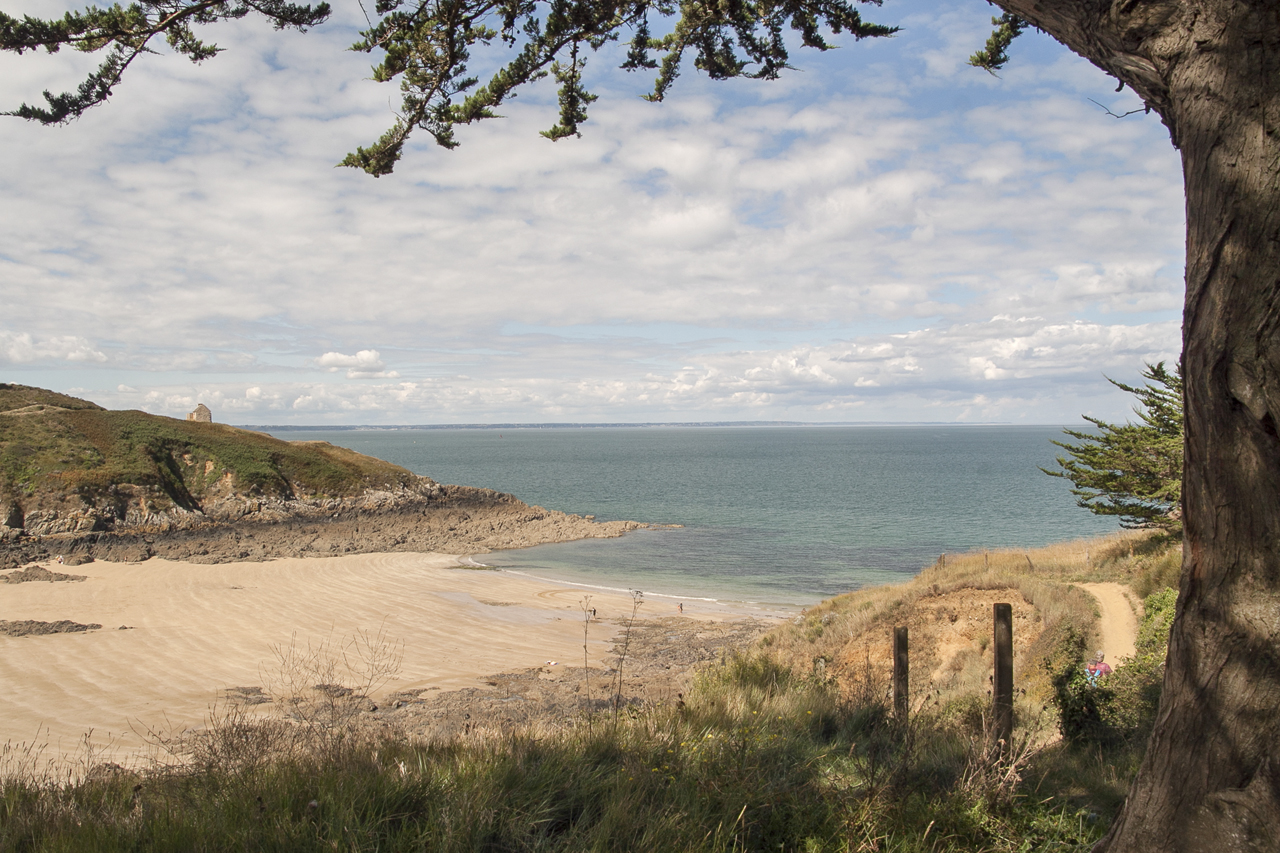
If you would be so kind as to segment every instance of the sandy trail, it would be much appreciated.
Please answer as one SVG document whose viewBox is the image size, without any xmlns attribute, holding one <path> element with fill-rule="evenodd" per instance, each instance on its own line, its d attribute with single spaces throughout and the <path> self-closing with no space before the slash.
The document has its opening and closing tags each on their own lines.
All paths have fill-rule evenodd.
<svg viewBox="0 0 1280 853">
<path fill-rule="evenodd" d="M 1105 653 L 1105 658 L 1113 667 L 1134 654 L 1138 627 L 1138 621 L 1125 586 L 1112 582 L 1079 584 L 1097 600 L 1100 612 L 1101 650 Z"/>
<path fill-rule="evenodd" d="M 86 732 L 124 756 L 144 750 L 146 728 L 178 729 L 203 723 L 212 702 L 227 688 L 266 686 L 280 674 L 273 648 L 349 638 L 357 631 L 379 631 L 404 644 L 404 660 L 398 676 L 381 693 L 410 689 L 475 687 L 482 676 L 560 661 L 583 661 L 583 624 L 579 601 L 589 592 L 602 625 L 591 630 L 590 656 L 595 666 L 608 653 L 613 621 L 631 611 L 630 597 L 503 572 L 462 568 L 455 556 L 397 553 L 204 565 L 153 559 L 138 564 L 92 563 L 73 569 L 88 578 L 80 582 L 0 584 L 0 619 L 101 623 L 104 629 L 86 633 L 0 638 L 0 742 L 47 742 L 52 754 L 74 756 Z M 744 611 L 703 602 L 685 602 L 686 617 L 720 620 Z M 642 616 L 671 615 L 676 606 L 647 601 Z"/>
</svg>

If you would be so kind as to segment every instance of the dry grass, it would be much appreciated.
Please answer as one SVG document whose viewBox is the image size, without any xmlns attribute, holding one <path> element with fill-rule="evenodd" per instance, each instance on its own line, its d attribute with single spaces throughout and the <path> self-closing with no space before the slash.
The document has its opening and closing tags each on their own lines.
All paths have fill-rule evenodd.
<svg viewBox="0 0 1280 853">
<path fill-rule="evenodd" d="M 1036 716 L 1053 695 L 1050 674 L 1059 670 L 1075 644 L 1096 645 L 1098 617 L 1094 598 L 1075 584 L 1107 581 L 1130 585 L 1140 597 L 1175 581 L 1181 565 L 1180 547 L 1163 536 L 1143 531 L 1125 531 L 1104 537 L 1078 540 L 1036 549 L 1004 549 L 945 555 L 907 583 L 858 590 L 820 603 L 761 640 L 768 652 L 785 666 L 814 673 L 839 685 L 844 696 L 886 698 L 891 673 L 890 640 L 894 625 L 908 625 L 911 634 L 912 704 L 916 712 L 927 708 L 968 717 L 973 722 L 973 697 L 986 694 L 991 670 L 990 603 L 1009 600 L 1015 607 L 1015 676 L 1023 717 Z"/>
<path fill-rule="evenodd" d="M 279 649 L 269 708 L 227 704 L 214 710 L 205 730 L 154 740 L 165 760 L 136 772 L 87 759 L 82 773 L 51 778 L 38 745 L 0 749 L 0 850 L 442 850 L 689 850 L 967 851 L 1088 850 L 1118 807 L 1142 749 L 1128 744 L 1104 757 L 1063 742 L 1045 748 L 1036 709 L 1025 699 L 1018 705 L 1014 744 L 993 741 L 983 711 L 989 648 L 960 649 L 948 691 L 925 694 L 909 724 L 893 719 L 872 654 L 848 655 L 849 645 L 924 612 L 954 634 L 964 627 L 968 605 L 991 615 L 985 596 L 1020 601 L 1026 660 L 1054 634 L 1092 621 L 1092 604 L 1074 581 L 1148 578 L 1169 556 L 1133 535 L 1033 550 L 951 555 L 910 583 L 861 591 L 826 602 L 769 636 L 758 649 L 712 664 L 680 701 L 535 727 L 473 730 L 465 737 L 426 744 L 370 725 L 356 712 L 368 688 L 396 666 L 400 649 L 380 635 Z M 920 637 L 913 628 L 913 666 Z"/>
</svg>

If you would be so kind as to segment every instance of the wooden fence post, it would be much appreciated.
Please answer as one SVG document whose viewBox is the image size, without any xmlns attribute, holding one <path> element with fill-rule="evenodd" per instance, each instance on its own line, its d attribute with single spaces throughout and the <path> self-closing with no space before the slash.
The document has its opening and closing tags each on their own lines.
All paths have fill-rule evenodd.
<svg viewBox="0 0 1280 853">
<path fill-rule="evenodd" d="M 1009 603 L 996 603 L 993 608 L 994 622 L 993 718 L 996 738 L 1003 740 L 1006 750 L 1012 742 L 1013 720 L 1013 654 L 1012 631 L 1012 609 Z"/>
<path fill-rule="evenodd" d="M 893 697 L 895 717 L 900 724 L 905 724 L 908 718 L 909 702 L 909 681 L 908 628 L 904 626 L 894 628 L 894 642 L 893 646 L 894 668 Z"/>
</svg>

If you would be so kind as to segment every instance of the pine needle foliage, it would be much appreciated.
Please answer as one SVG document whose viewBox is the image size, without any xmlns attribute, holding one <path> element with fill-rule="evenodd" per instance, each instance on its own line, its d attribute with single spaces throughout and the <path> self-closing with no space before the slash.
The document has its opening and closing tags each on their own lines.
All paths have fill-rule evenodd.
<svg viewBox="0 0 1280 853">
<path fill-rule="evenodd" d="M 1010 61 L 1008 50 L 1013 41 L 1027 29 L 1029 25 L 1016 15 L 1006 12 L 1000 16 L 992 18 L 993 31 L 983 49 L 974 53 L 969 60 L 970 65 L 985 70 L 994 75 Z"/>
<path fill-rule="evenodd" d="M 1183 388 L 1181 372 L 1176 367 L 1171 373 L 1162 362 L 1147 366 L 1141 376 L 1149 381 L 1140 388 L 1109 379 L 1113 385 L 1136 396 L 1139 422 L 1118 425 L 1084 415 L 1097 429 L 1097 433 L 1064 429 L 1064 433 L 1080 443 L 1053 442 L 1069 454 L 1056 460 L 1062 470 L 1041 469 L 1048 475 L 1072 480 L 1079 505 L 1097 514 L 1117 516 L 1124 528 L 1158 528 L 1173 532 L 1180 530 L 1183 457 Z"/>
<path fill-rule="evenodd" d="M 457 147 L 454 127 L 497 116 L 496 109 L 523 85 L 552 75 L 559 85 L 559 121 L 542 134 L 553 141 L 577 134 L 596 96 L 586 89 L 583 74 L 588 55 L 629 33 L 627 56 L 621 67 L 629 71 L 658 70 L 648 101 L 661 101 L 679 75 L 685 55 L 692 54 L 694 66 L 715 80 L 737 77 L 774 80 L 789 64 L 786 30 L 797 32 L 803 45 L 824 51 L 833 48 L 826 35 L 848 32 L 858 39 L 891 35 L 896 29 L 864 21 L 855 6 L 845 0 L 735 0 L 728 2 L 649 0 L 409 0 L 381 0 L 373 7 L 377 17 L 352 49 L 384 54 L 374 71 L 374 80 L 401 82 L 402 112 L 393 126 L 373 145 L 348 155 L 341 163 L 380 176 L 391 172 L 413 130 L 426 130 L 443 148 Z M 483 83 L 468 70 L 473 49 L 500 43 L 515 54 Z M 671 30 L 655 38 L 651 27 L 666 20 Z"/>
<path fill-rule="evenodd" d="M 216 56 L 220 48 L 197 37 L 195 27 L 247 17 L 253 11 L 268 19 L 276 29 L 292 28 L 304 31 L 326 20 L 331 10 L 327 2 L 308 7 L 279 0 L 194 0 L 140 0 L 127 6 L 90 6 L 82 12 L 68 12 L 60 18 L 46 20 L 25 16 L 18 18 L 0 12 L 0 49 L 20 54 L 41 49 L 53 54 L 65 47 L 88 53 L 106 51 L 105 59 L 74 91 L 55 94 L 44 91 L 45 106 L 22 105 L 15 110 L 2 113 L 48 124 L 65 124 L 77 118 L 86 110 L 107 100 L 127 69 L 140 55 L 158 52 L 152 43 L 161 39 L 174 52 L 198 63 Z"/>
<path fill-rule="evenodd" d="M 714 80 L 738 77 L 774 79 L 790 65 L 788 39 L 797 36 L 802 45 L 824 51 L 833 48 L 828 37 L 848 32 L 857 39 L 892 35 L 897 29 L 864 21 L 856 4 L 880 5 L 878 0 L 483 0 L 378 0 L 363 5 L 370 24 L 352 49 L 382 55 L 372 74 L 376 82 L 400 81 L 401 107 L 394 125 L 373 144 L 348 155 L 341 163 L 380 176 L 391 172 L 412 132 L 424 130 L 442 147 L 456 148 L 455 127 L 499 115 L 494 111 L 523 85 L 553 76 L 559 89 L 559 121 L 542 134 L 553 141 L 577 134 L 595 97 L 583 83 L 587 57 L 610 43 L 625 39 L 628 47 L 622 69 L 657 71 L 648 100 L 661 101 L 680 73 L 685 57 Z M 196 36 L 196 27 L 236 19 L 257 11 L 277 28 L 307 29 L 327 19 L 330 5 L 301 6 L 279 0 L 141 0 L 129 6 L 94 7 L 56 19 L 16 18 L 0 13 L 0 49 L 20 53 L 41 48 L 54 53 L 64 46 L 87 52 L 106 51 L 106 60 L 72 92 L 45 95 L 46 107 L 23 105 L 9 114 L 48 124 L 66 123 L 108 99 L 127 67 L 159 37 L 195 63 L 214 57 L 220 49 Z M 483 82 L 471 69 L 473 50 L 503 47 L 510 53 Z"/>
</svg>

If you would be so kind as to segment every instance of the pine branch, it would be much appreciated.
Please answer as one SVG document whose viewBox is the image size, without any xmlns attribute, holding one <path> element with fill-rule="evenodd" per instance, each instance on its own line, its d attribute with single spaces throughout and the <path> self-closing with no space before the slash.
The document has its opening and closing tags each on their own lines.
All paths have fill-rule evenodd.
<svg viewBox="0 0 1280 853">
<path fill-rule="evenodd" d="M 1046 474 L 1071 480 L 1078 505 L 1100 515 L 1118 516 L 1125 527 L 1158 527 L 1175 530 L 1180 523 L 1182 466 L 1183 460 L 1183 393 L 1181 373 L 1168 371 L 1162 363 L 1147 365 L 1142 375 L 1150 382 L 1138 388 L 1108 378 L 1113 385 L 1139 398 L 1134 410 L 1140 423 L 1118 425 L 1086 416 L 1097 431 L 1063 430 L 1066 435 L 1079 443 L 1053 441 L 1068 454 L 1056 459 L 1060 470 L 1041 469 Z"/>
<path fill-rule="evenodd" d="M 83 12 L 68 12 L 61 19 L 43 20 L 25 16 L 20 20 L 0 12 L 0 49 L 20 54 L 40 48 L 52 54 L 66 46 L 82 52 L 109 51 L 105 60 L 73 91 L 56 94 L 44 91 L 45 107 L 23 104 L 15 110 L 1 113 L 47 124 L 63 124 L 77 118 L 90 108 L 107 100 L 120 82 L 125 71 L 140 55 L 155 52 L 149 44 L 161 36 L 175 52 L 197 63 L 215 57 L 221 49 L 198 38 L 192 27 L 239 19 L 255 12 L 267 18 L 276 28 L 306 29 L 327 19 L 331 10 L 327 2 L 305 7 L 280 0 L 243 0 L 234 3 L 223 0 L 142 0 L 129 6 L 90 7 Z"/>
<path fill-rule="evenodd" d="M 796 33 L 802 46 L 824 51 L 832 49 L 831 37 L 847 33 L 857 39 L 892 36 L 897 29 L 864 21 L 856 5 L 879 5 L 880 0 L 556 0 L 373 0 L 372 9 L 362 4 L 369 25 L 352 49 L 383 54 L 372 75 L 376 82 L 399 82 L 402 102 L 394 125 L 375 142 L 348 155 L 340 165 L 358 167 L 376 176 L 391 173 L 414 131 L 426 131 L 442 147 L 456 147 L 455 127 L 498 116 L 497 109 L 521 87 L 550 76 L 558 82 L 559 120 L 542 135 L 554 140 L 577 135 L 596 96 L 586 89 L 587 56 L 629 32 L 623 69 L 656 69 L 658 73 L 648 100 L 661 100 L 679 75 L 685 57 L 714 80 L 741 77 L 773 80 L 790 67 L 787 34 Z M 161 36 L 173 51 L 197 63 L 215 57 L 221 48 L 199 37 L 198 27 L 258 14 L 278 28 L 306 29 L 328 18 L 329 5 L 303 6 L 280 0 L 139 0 L 128 6 L 93 7 L 52 20 L 19 19 L 0 13 L 0 49 L 20 53 L 41 48 L 53 53 L 65 46 L 88 52 L 108 50 L 105 60 L 73 92 L 44 93 L 45 106 L 22 105 L 8 114 L 47 124 L 66 123 L 109 98 L 129 66 Z M 512 52 L 482 85 L 469 69 L 473 49 L 497 47 L 499 42 Z M 672 20 L 670 32 L 658 39 L 651 35 L 650 18 Z"/>
<path fill-rule="evenodd" d="M 1014 39 L 1021 35 L 1029 25 L 1018 16 L 1005 12 L 999 17 L 993 17 L 991 22 L 995 28 L 987 41 L 984 49 L 976 52 L 969 58 L 969 65 L 985 70 L 994 75 L 1006 65 L 1010 59 L 1007 52 Z"/>
<path fill-rule="evenodd" d="M 397 125 L 369 149 L 361 148 L 341 162 L 380 175 L 389 173 L 414 129 L 426 130 L 443 147 L 455 147 L 455 126 L 496 117 L 496 109 L 522 86 L 551 75 L 558 83 L 559 121 L 542 135 L 553 140 L 577 135 L 596 97 L 585 88 L 585 70 L 587 55 L 630 30 L 624 70 L 657 69 L 659 74 L 647 99 L 660 101 L 679 74 L 682 58 L 692 53 L 694 66 L 716 79 L 739 77 L 774 79 L 789 66 L 785 35 L 788 29 L 799 33 L 804 46 L 829 50 L 828 34 L 850 33 L 857 39 L 892 35 L 897 29 L 865 22 L 848 0 L 740 0 L 715 4 L 695 0 L 557 0 L 383 0 L 376 9 L 380 17 L 352 49 L 385 54 L 373 74 L 378 82 L 401 81 L 402 107 Z M 516 52 L 480 87 L 468 71 L 472 48 L 500 40 Z M 671 33 L 661 38 L 651 37 L 650 16 L 676 18 Z"/>
</svg>

